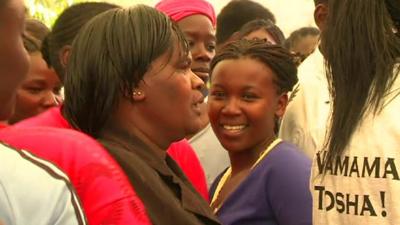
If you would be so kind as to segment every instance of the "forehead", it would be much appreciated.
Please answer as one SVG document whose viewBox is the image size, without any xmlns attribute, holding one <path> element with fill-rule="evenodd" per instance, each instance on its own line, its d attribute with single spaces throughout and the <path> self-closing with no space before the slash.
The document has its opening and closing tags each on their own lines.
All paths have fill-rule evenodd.
<svg viewBox="0 0 400 225">
<path fill-rule="evenodd" d="M 246 85 L 246 83 L 258 83 L 261 81 L 272 82 L 275 77 L 275 73 L 270 69 L 270 67 L 260 62 L 259 60 L 246 57 L 247 58 L 232 59 L 224 60 L 218 63 L 213 70 L 211 79 L 212 83 L 226 83 L 242 85 Z"/>
<path fill-rule="evenodd" d="M 215 30 L 210 19 L 206 16 L 204 15 L 199 14 L 195 15 L 189 16 L 179 21 L 178 24 L 179 28 L 185 33 L 188 34 L 194 34 L 203 33 L 211 37 L 215 37 Z"/>
</svg>

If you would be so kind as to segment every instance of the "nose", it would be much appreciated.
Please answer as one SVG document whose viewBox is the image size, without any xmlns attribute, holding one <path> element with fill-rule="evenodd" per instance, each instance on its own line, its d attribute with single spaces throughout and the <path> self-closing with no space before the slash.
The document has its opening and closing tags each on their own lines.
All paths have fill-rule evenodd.
<svg viewBox="0 0 400 225">
<path fill-rule="evenodd" d="M 211 62 L 211 61 L 215 54 L 215 50 L 211 50 L 207 49 L 207 46 L 203 43 L 198 43 L 191 49 L 192 55 L 194 60 L 197 61 L 207 62 Z"/>
<path fill-rule="evenodd" d="M 226 99 L 225 104 L 221 111 L 224 115 L 235 116 L 235 115 L 239 115 L 241 113 L 240 109 L 239 100 L 235 99 L 237 98 L 230 98 Z"/>
<path fill-rule="evenodd" d="M 52 92 L 53 91 L 47 91 L 43 99 L 43 106 L 47 108 L 51 107 L 56 106 L 59 104 L 59 97 Z"/>
<path fill-rule="evenodd" d="M 201 78 L 191 71 L 190 70 L 191 75 L 191 79 L 192 89 L 195 89 L 201 91 L 205 88 L 205 84 Z"/>
</svg>

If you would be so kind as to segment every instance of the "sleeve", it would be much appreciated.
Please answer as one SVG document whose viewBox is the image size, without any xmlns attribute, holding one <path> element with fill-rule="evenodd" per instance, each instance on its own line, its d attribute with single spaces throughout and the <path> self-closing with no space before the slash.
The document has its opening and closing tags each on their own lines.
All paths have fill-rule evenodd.
<svg viewBox="0 0 400 225">
<path fill-rule="evenodd" d="M 40 225 L 45 224 L 82 225 L 86 225 L 86 219 L 78 199 L 66 175 L 53 164 L 22 150 L 17 150 L 9 148 L 1 148 L 0 189 L 0 218 L 8 224 L 36 224 Z"/>
<path fill-rule="evenodd" d="M 12 211 L 10 202 L 5 189 L 4 185 L 0 179 L 0 225 L 6 224 L 9 225 L 14 225 L 13 221 L 15 221 L 15 216 Z"/>
<path fill-rule="evenodd" d="M 279 224 L 284 225 L 312 225 L 312 199 L 309 187 L 309 183 L 311 164 L 310 160 L 300 153 L 295 150 L 291 151 L 284 150 L 282 156 L 274 158 L 274 164 L 273 168 L 269 174 L 268 182 L 266 185 L 268 200 L 269 203 Z"/>
</svg>

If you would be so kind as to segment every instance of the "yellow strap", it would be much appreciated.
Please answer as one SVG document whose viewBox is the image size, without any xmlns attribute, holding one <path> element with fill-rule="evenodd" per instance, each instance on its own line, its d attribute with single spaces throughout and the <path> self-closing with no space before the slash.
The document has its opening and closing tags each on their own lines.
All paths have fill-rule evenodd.
<svg viewBox="0 0 400 225">
<path fill-rule="evenodd" d="M 219 195 L 222 188 L 223 187 L 230 176 L 231 174 L 231 167 L 229 167 L 225 172 L 218 183 L 217 187 L 216 188 L 210 205 L 211 205 L 215 202 Z M 259 157 L 256 162 L 255 162 L 251 168 L 252 169 L 256 167 L 267 155 L 272 149 L 282 141 L 282 139 L 278 138 L 274 140 L 268 147 Z M 219 208 L 215 208 L 217 209 L 213 212 L 215 213 Z"/>
</svg>

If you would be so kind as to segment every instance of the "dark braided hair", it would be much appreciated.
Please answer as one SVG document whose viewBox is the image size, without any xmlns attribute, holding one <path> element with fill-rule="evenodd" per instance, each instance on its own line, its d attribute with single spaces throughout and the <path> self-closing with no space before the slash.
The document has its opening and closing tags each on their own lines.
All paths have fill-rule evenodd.
<svg viewBox="0 0 400 225">
<path fill-rule="evenodd" d="M 298 81 L 297 74 L 297 68 L 293 60 L 293 55 L 281 46 L 275 45 L 271 45 L 261 40 L 248 40 L 242 39 L 225 45 L 213 59 L 211 63 L 211 76 L 213 70 L 218 63 L 224 60 L 234 59 L 238 59 L 246 57 L 257 60 L 272 69 L 276 76 L 275 82 L 278 88 L 279 93 L 290 92 Z"/>
<path fill-rule="evenodd" d="M 270 20 L 258 19 L 246 23 L 239 31 L 239 35 L 238 38 L 240 39 L 248 35 L 253 32 L 258 30 L 263 29 L 270 34 L 278 45 L 282 45 L 283 46 L 285 39 L 285 37 L 281 29 Z"/>
</svg>

